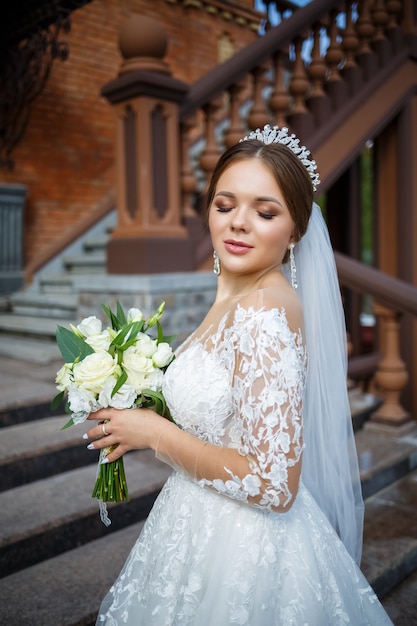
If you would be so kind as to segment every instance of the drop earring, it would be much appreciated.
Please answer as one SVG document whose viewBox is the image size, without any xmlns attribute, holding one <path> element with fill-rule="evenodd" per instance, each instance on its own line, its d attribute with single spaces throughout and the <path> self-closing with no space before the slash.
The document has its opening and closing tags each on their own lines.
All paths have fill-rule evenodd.
<svg viewBox="0 0 417 626">
<path fill-rule="evenodd" d="M 293 289 L 297 289 L 298 285 L 297 282 L 296 267 L 294 255 L 294 250 L 295 244 L 292 242 L 289 247 L 290 253 L 290 266 L 291 282 Z"/>
<path fill-rule="evenodd" d="M 217 276 L 221 273 L 220 261 L 216 251 L 214 251 L 213 254 L 214 264 L 213 269 L 213 273 Z"/>
</svg>

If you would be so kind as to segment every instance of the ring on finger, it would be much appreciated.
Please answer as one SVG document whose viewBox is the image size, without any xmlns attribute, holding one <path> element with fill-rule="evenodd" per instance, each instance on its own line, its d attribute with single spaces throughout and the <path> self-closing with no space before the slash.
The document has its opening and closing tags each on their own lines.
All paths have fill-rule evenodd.
<svg viewBox="0 0 417 626">
<path fill-rule="evenodd" d="M 104 421 L 102 424 L 102 431 L 104 436 L 108 436 L 109 434 L 106 430 L 105 425 L 106 425 Z"/>
</svg>

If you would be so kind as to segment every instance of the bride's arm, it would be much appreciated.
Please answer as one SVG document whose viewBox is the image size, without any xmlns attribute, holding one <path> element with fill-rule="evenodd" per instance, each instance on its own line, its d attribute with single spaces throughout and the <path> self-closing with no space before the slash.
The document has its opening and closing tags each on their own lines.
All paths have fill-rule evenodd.
<svg viewBox="0 0 417 626">
<path fill-rule="evenodd" d="M 271 316 L 271 311 L 255 315 L 251 315 L 229 336 L 235 352 L 235 369 L 233 383 L 233 399 L 235 407 L 235 428 L 239 434 L 240 441 L 238 449 L 224 447 L 205 442 L 148 410 L 117 411 L 112 409 L 104 409 L 91 417 L 111 420 L 106 429 L 111 435 L 95 442 L 95 449 L 119 442 L 118 448 L 108 458 L 113 461 L 129 449 L 150 447 L 155 450 L 156 456 L 178 470 L 225 495 L 254 505 L 283 512 L 289 510 L 297 492 L 301 469 L 302 443 L 301 410 L 304 381 L 303 352 L 285 323 Z M 99 426 L 87 433 L 92 437 L 101 435 Z"/>
</svg>

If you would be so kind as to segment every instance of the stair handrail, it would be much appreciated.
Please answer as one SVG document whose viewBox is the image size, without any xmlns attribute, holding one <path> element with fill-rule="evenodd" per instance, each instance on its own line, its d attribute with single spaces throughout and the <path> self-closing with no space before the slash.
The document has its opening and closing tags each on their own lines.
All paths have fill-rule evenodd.
<svg viewBox="0 0 417 626">
<path fill-rule="evenodd" d="M 389 308 L 402 313 L 409 313 L 417 318 L 417 288 L 403 280 L 391 276 L 375 268 L 366 265 L 339 252 L 334 252 L 339 278 L 341 283 L 354 291 L 370 295 Z"/>
<path fill-rule="evenodd" d="M 317 23 L 332 9 L 340 6 L 340 0 L 314 0 L 300 10 L 295 12 L 276 26 L 272 28 L 263 36 L 259 38 L 207 73 L 191 86 L 180 108 L 180 121 L 191 115 L 209 101 L 213 99 L 224 91 L 231 85 L 239 81 L 253 69 L 258 66 L 275 52 L 289 44 L 301 33 L 311 29 L 312 24 Z"/>
</svg>

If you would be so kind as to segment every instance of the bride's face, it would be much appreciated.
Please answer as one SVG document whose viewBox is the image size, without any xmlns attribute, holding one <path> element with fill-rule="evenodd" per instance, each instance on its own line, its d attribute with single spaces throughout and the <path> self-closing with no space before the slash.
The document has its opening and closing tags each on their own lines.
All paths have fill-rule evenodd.
<svg viewBox="0 0 417 626">
<path fill-rule="evenodd" d="M 292 238 L 294 224 L 281 191 L 274 177 L 268 168 L 261 160 L 255 158 L 239 161 L 229 166 L 219 178 L 212 203 L 209 209 L 209 225 L 213 246 L 220 259 L 222 271 L 239 274 L 260 273 L 279 268 Z"/>
</svg>

